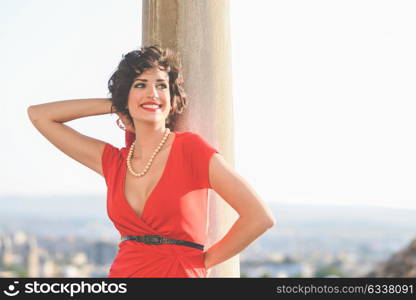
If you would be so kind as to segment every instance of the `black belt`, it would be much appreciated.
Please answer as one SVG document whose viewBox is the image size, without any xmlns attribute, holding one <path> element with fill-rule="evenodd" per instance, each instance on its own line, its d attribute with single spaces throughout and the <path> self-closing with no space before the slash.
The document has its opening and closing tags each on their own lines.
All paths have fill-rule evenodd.
<svg viewBox="0 0 416 300">
<path fill-rule="evenodd" d="M 121 237 L 121 242 L 124 241 L 129 240 L 133 240 L 147 244 L 152 245 L 169 244 L 173 244 L 186 246 L 193 247 L 198 249 L 203 250 L 204 246 L 199 244 L 186 241 L 183 240 L 169 239 L 165 237 L 158 235 L 147 235 L 143 236 L 125 236 Z"/>
</svg>

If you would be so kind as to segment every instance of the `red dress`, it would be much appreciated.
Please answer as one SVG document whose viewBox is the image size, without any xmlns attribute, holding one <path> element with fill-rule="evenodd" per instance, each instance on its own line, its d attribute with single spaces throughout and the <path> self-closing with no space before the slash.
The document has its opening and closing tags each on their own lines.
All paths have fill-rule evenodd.
<svg viewBox="0 0 416 300">
<path fill-rule="evenodd" d="M 128 147 L 119 149 L 107 143 L 102 154 L 102 166 L 107 188 L 107 212 L 110 219 L 121 235 L 161 235 L 169 238 L 183 240 L 205 245 L 207 230 L 207 201 L 208 191 L 211 187 L 209 183 L 209 161 L 211 157 L 217 150 L 211 146 L 198 134 L 191 132 L 173 132 L 176 134 L 171 147 L 166 164 L 160 179 L 149 196 L 145 203 L 141 217 L 138 217 L 124 196 L 124 188 Z M 169 244 L 150 245 L 135 241 L 130 240 L 119 243 L 117 254 L 110 268 L 108 277 L 206 277 L 207 270 L 204 265 L 204 253 L 207 249 L 202 250 L 186 246 Z"/>
</svg>

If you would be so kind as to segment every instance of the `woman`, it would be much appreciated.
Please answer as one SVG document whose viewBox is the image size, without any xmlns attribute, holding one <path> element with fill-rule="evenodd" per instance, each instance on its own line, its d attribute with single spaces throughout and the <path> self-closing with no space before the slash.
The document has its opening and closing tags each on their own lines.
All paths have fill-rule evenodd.
<svg viewBox="0 0 416 300">
<path fill-rule="evenodd" d="M 231 168 L 217 150 L 211 146 L 197 133 L 174 131 L 175 117 L 185 109 L 187 102 L 183 87 L 180 60 L 172 50 L 151 46 L 126 54 L 109 81 L 110 99 L 89 99 L 60 101 L 30 106 L 27 111 L 33 124 L 49 141 L 66 154 L 104 177 L 107 185 L 107 212 L 121 236 L 118 252 L 107 277 L 206 277 L 208 269 L 238 254 L 260 235 L 275 224 L 273 216 L 249 185 Z M 119 125 L 126 130 L 126 147 L 119 149 L 110 144 L 81 134 L 63 123 L 79 118 L 110 113 L 114 108 L 119 117 Z M 207 212 L 207 189 L 214 189 L 240 216 L 224 237 L 208 249 L 203 249 L 206 238 Z"/>
</svg>

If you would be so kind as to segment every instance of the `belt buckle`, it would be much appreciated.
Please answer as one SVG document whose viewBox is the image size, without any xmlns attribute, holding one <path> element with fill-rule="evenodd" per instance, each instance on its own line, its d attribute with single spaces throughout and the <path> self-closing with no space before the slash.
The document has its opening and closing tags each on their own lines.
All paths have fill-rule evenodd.
<svg viewBox="0 0 416 300">
<path fill-rule="evenodd" d="M 162 236 L 158 235 L 145 235 L 144 238 L 144 242 L 145 244 L 158 245 L 162 244 Z"/>
</svg>

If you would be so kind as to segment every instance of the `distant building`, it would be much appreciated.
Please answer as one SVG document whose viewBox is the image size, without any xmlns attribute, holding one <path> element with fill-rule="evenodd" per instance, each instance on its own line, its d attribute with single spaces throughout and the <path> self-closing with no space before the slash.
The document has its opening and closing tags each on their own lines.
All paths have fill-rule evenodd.
<svg viewBox="0 0 416 300">
<path fill-rule="evenodd" d="M 32 278 L 33 277 L 40 277 L 40 267 L 39 254 L 39 250 L 37 244 L 36 238 L 34 236 L 30 238 L 29 243 L 29 251 L 27 259 L 27 267 L 28 277 Z"/>
<path fill-rule="evenodd" d="M 86 264 L 88 262 L 88 258 L 86 253 L 82 252 L 77 252 L 72 256 L 71 261 L 72 264 L 80 266 Z"/>
<path fill-rule="evenodd" d="M 58 267 L 53 260 L 52 260 L 47 257 L 43 257 L 41 260 L 41 277 L 45 277 L 48 278 L 53 277 L 57 277 L 58 275 Z"/>
<path fill-rule="evenodd" d="M 6 267 L 11 265 L 14 263 L 14 259 L 12 242 L 11 237 L 5 234 L 0 235 L 0 252 L 1 256 L 0 265 L 2 267 Z"/>
<path fill-rule="evenodd" d="M 28 243 L 28 237 L 26 233 L 20 230 L 19 230 L 13 233 L 13 240 L 15 245 L 17 246 L 21 246 Z"/>
</svg>

